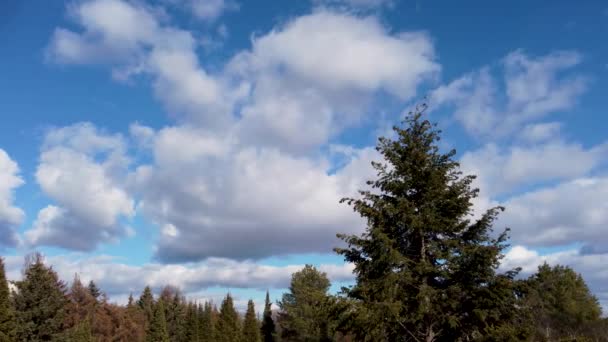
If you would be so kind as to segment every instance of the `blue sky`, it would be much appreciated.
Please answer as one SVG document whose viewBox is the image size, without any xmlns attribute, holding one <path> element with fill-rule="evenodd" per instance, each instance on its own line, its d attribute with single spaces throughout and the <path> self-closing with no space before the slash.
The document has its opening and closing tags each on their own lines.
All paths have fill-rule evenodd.
<svg viewBox="0 0 608 342">
<path fill-rule="evenodd" d="M 354 194 L 373 173 L 368 163 L 378 157 L 372 146 L 424 95 L 429 99 L 429 116 L 445 131 L 442 148 L 456 148 L 464 171 L 479 174 L 480 197 L 475 203 L 476 214 L 498 203 L 508 207 L 496 226 L 512 228 L 512 245 L 503 262 L 503 268 L 522 266 L 526 275 L 544 261 L 571 265 L 584 276 L 605 307 L 608 303 L 607 270 L 608 189 L 605 96 L 608 53 L 605 42 L 608 29 L 608 8 L 601 0 L 576 4 L 566 1 L 465 2 L 365 0 L 234 1 L 230 0 L 123 0 L 25 1 L 0 3 L 0 115 L 0 243 L 11 277 L 18 277 L 23 255 L 40 250 L 66 279 L 78 271 L 84 280 L 95 279 L 118 302 L 148 283 L 156 287 L 177 282 L 192 298 L 220 298 L 228 288 L 243 304 L 249 296 L 260 302 L 267 287 L 277 299 L 288 283 L 290 274 L 306 262 L 315 264 L 328 273 L 336 288 L 352 279 L 350 268 L 331 252 L 337 232 L 360 233 L 365 223 L 337 200 Z"/>
</svg>

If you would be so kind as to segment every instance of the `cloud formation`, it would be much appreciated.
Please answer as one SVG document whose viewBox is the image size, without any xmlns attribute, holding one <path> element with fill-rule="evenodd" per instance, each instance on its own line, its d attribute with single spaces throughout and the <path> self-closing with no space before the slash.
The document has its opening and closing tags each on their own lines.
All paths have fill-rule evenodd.
<svg viewBox="0 0 608 342">
<path fill-rule="evenodd" d="M 494 138 L 511 134 L 523 124 L 540 119 L 550 114 L 572 108 L 578 97 L 587 89 L 588 79 L 580 75 L 568 73 L 571 69 L 581 63 L 581 55 L 573 51 L 556 52 L 540 57 L 526 55 L 521 49 L 507 55 L 500 63 L 503 73 L 502 82 L 494 77 L 490 67 L 484 67 L 459 78 L 434 90 L 429 97 L 434 108 L 449 104 L 454 110 L 454 118 L 459 121 L 470 134 L 476 137 Z"/>
<path fill-rule="evenodd" d="M 20 175 L 20 171 L 17 163 L 2 149 L 0 149 L 0 247 L 15 247 L 19 241 L 15 228 L 23 222 L 25 215 L 24 210 L 14 205 L 14 196 L 15 190 L 25 183 Z"/>
<path fill-rule="evenodd" d="M 100 242 L 111 242 L 118 238 L 126 235 L 126 228 L 120 222 L 120 217 L 131 217 L 134 213 L 134 201 L 126 189 L 124 175 L 129 162 L 125 154 L 124 140 L 119 136 L 104 134 L 88 123 L 84 123 L 51 130 L 47 133 L 41 152 L 40 161 L 36 173 L 36 180 L 45 194 L 58 204 L 50 205 L 40 210 L 32 228 L 25 233 L 26 241 L 32 245 L 50 245 L 79 250 L 93 250 Z"/>
</svg>

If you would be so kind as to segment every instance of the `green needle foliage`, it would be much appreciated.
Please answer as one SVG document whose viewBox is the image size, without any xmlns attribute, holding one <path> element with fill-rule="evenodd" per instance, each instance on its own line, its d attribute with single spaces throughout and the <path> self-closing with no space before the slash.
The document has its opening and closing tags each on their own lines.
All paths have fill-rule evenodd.
<svg viewBox="0 0 608 342">
<path fill-rule="evenodd" d="M 272 312 L 270 298 L 269 293 L 267 290 L 265 301 L 265 305 L 264 309 L 262 325 L 261 329 L 262 333 L 262 338 L 264 342 L 274 342 L 276 334 L 276 329 L 274 321 L 272 317 Z"/>
<path fill-rule="evenodd" d="M 234 306 L 232 297 L 229 293 L 222 302 L 217 325 L 217 342 L 240 342 L 241 338 L 241 334 L 239 318 Z"/>
<path fill-rule="evenodd" d="M 35 253 L 26 260 L 23 280 L 15 282 L 17 289 L 14 298 L 17 322 L 17 341 L 50 341 L 61 335 L 64 331 L 65 311 L 68 303 L 66 295 L 66 286 L 52 269 L 44 264 L 42 256 Z"/>
<path fill-rule="evenodd" d="M 243 325 L 243 342 L 260 342 L 261 340 L 260 327 L 257 320 L 255 311 L 254 302 L 251 300 L 249 300 L 247 309 Z"/>
<path fill-rule="evenodd" d="M 146 342 L 170 342 L 166 324 L 165 311 L 165 307 L 163 299 L 159 299 L 154 308 L 153 318 L 150 323 L 146 336 Z"/>
<path fill-rule="evenodd" d="M 7 279 L 5 273 L 4 260 L 0 257 L 0 342 L 7 342 L 14 341 L 16 333 L 16 328 L 15 315 L 10 298 L 10 294 Z"/>
<path fill-rule="evenodd" d="M 282 300 L 278 303 L 281 311 L 279 321 L 281 328 L 281 336 L 282 340 L 293 341 L 324 341 L 331 340 L 329 337 L 329 299 L 327 293 L 330 287 L 330 283 L 325 273 L 319 272 L 316 268 L 311 265 L 306 265 L 302 270 L 293 274 L 290 287 L 288 293 L 284 294 Z"/>
<path fill-rule="evenodd" d="M 339 235 L 349 246 L 335 250 L 349 262 L 354 263 L 357 285 L 345 291 L 356 306 L 351 312 L 352 329 L 359 339 L 372 341 L 445 341 L 468 340 L 488 335 L 513 315 L 515 297 L 512 278 L 516 275 L 516 270 L 500 276 L 496 272 L 507 238 L 506 231 L 495 238 L 491 236 L 492 225 L 502 208 L 498 207 L 489 210 L 476 220 L 472 216 L 472 201 L 478 194 L 478 190 L 471 187 L 474 176 L 461 174 L 454 150 L 444 153 L 439 150 L 440 131 L 423 116 L 426 106 L 419 106 L 404 119 L 403 127 L 394 127 L 395 138 L 380 138 L 376 148 L 385 160 L 372 163 L 378 177 L 366 183 L 372 188 L 360 191 L 360 197 L 342 199 L 367 221 L 367 229 L 362 236 Z"/>
</svg>

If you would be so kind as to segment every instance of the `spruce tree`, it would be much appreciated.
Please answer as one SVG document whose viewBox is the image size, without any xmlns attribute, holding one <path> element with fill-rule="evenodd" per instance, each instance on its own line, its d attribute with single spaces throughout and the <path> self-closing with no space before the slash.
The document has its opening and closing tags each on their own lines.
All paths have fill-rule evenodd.
<svg viewBox="0 0 608 342">
<path fill-rule="evenodd" d="M 8 283 L 5 272 L 4 260 L 0 257 L 0 342 L 7 342 L 14 341 L 16 333 L 16 326 L 14 309 L 13 309 L 10 297 Z"/>
<path fill-rule="evenodd" d="M 88 285 L 88 290 L 91 296 L 96 300 L 98 300 L 102 293 L 93 280 L 90 280 L 89 284 Z"/>
<path fill-rule="evenodd" d="M 146 323 L 146 325 L 150 323 L 154 314 L 154 298 L 151 290 L 149 286 L 146 286 L 139 299 L 137 303 L 140 309 L 143 311 Z"/>
<path fill-rule="evenodd" d="M 184 341 L 198 342 L 200 341 L 199 334 L 199 320 L 197 312 L 197 306 L 193 303 L 189 303 L 187 307 L 185 319 L 185 326 L 184 333 L 185 337 Z"/>
<path fill-rule="evenodd" d="M 154 307 L 153 316 L 146 333 L 146 342 L 170 342 L 166 324 L 165 312 L 165 308 L 164 301 L 160 298 Z"/>
<path fill-rule="evenodd" d="M 331 340 L 329 336 L 329 298 L 327 292 L 331 284 L 325 273 L 319 272 L 313 265 L 306 265 L 303 269 L 293 274 L 288 293 L 285 293 L 278 305 L 280 309 L 278 322 L 281 329 L 281 336 L 282 340 L 296 341 L 327 341 Z"/>
<path fill-rule="evenodd" d="M 201 342 L 210 342 L 215 341 L 216 334 L 215 323 L 213 309 L 211 302 L 205 302 L 200 316 L 200 327 L 199 338 Z"/>
<path fill-rule="evenodd" d="M 36 254 L 27 258 L 23 279 L 14 283 L 17 288 L 14 298 L 17 326 L 17 341 L 48 341 L 57 338 L 63 331 L 63 327 L 67 302 L 65 284 L 60 280 L 53 269 L 44 265 L 41 254 Z"/>
<path fill-rule="evenodd" d="M 240 342 L 241 333 L 238 314 L 235 309 L 233 302 L 232 296 L 228 293 L 221 305 L 219 316 L 217 324 L 217 341 L 222 342 Z"/>
<path fill-rule="evenodd" d="M 243 325 L 243 337 L 242 342 L 260 342 L 261 340 L 260 327 L 256 315 L 255 310 L 254 303 L 251 299 L 248 301 L 248 305 Z"/>
<path fill-rule="evenodd" d="M 266 294 L 265 305 L 263 315 L 262 328 L 261 326 L 262 336 L 262 340 L 265 342 L 274 342 L 275 340 L 276 330 L 274 321 L 272 317 L 272 311 L 269 293 L 268 290 Z"/>
<path fill-rule="evenodd" d="M 515 315 L 513 280 L 516 270 L 499 275 L 496 270 L 506 244 L 507 230 L 495 237 L 491 235 L 492 225 L 502 208 L 498 207 L 488 210 L 477 221 L 472 218 L 472 201 L 479 193 L 471 185 L 475 176 L 461 174 L 454 150 L 442 154 L 438 145 L 440 131 L 423 116 L 426 108 L 423 104 L 407 115 L 401 127 L 394 127 L 395 138 L 380 138 L 376 149 L 385 160 L 371 163 L 377 173 L 377 178 L 366 183 L 372 188 L 360 191 L 360 197 L 342 199 L 367 221 L 367 230 L 360 236 L 337 235 L 349 245 L 335 250 L 355 266 L 356 285 L 345 292 L 357 307 L 349 309 L 356 314 L 349 318 L 360 339 L 400 341 L 445 341 L 468 340 L 486 336 Z"/>
</svg>

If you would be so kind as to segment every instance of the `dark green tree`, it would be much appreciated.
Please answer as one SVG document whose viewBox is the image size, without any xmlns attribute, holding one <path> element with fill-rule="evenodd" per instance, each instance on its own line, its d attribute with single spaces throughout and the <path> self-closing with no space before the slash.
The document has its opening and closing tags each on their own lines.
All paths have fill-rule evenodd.
<svg viewBox="0 0 608 342">
<path fill-rule="evenodd" d="M 525 304 L 531 309 L 537 339 L 556 340 L 566 338 L 574 339 L 583 337 L 586 331 L 594 330 L 589 327 L 598 325 L 602 314 L 601 307 L 596 297 L 592 295 L 583 278 L 569 267 L 558 265 L 552 267 L 545 263 L 539 267 L 537 272 L 526 280 L 527 290 Z"/>
<path fill-rule="evenodd" d="M 472 217 L 472 200 L 478 196 L 478 190 L 471 187 L 475 176 L 462 174 L 455 158 L 455 149 L 443 154 L 438 147 L 441 132 L 423 116 L 427 106 L 421 105 L 406 116 L 402 127 L 394 127 L 395 138 L 380 138 L 376 148 L 385 160 L 371 163 L 377 174 L 377 179 L 366 182 L 370 188 L 360 191 L 360 198 L 346 198 L 341 201 L 349 205 L 367 221 L 367 230 L 360 236 L 337 235 L 349 245 L 335 250 L 355 266 L 356 285 L 344 291 L 356 306 L 348 310 L 353 313 L 348 320 L 358 338 L 367 340 L 406 341 L 445 341 L 468 340 L 487 336 L 515 315 L 513 278 L 517 273 L 516 269 L 501 275 L 496 272 L 507 238 L 507 230 L 495 237 L 491 234 L 492 225 L 502 208 L 498 207 L 488 210 L 478 220 Z"/>
<path fill-rule="evenodd" d="M 200 342 L 199 333 L 200 332 L 199 325 L 199 319 L 197 310 L 197 306 L 193 303 L 188 303 L 187 307 L 185 319 L 185 337 L 184 341 L 196 342 Z"/>
<path fill-rule="evenodd" d="M 217 333 L 216 338 L 218 342 L 240 342 L 241 332 L 239 318 L 233 303 L 232 295 L 227 294 L 221 305 L 217 325 Z"/>
<path fill-rule="evenodd" d="M 243 337 L 242 342 L 260 342 L 261 340 L 260 327 L 256 315 L 254 304 L 253 300 L 249 300 L 247 309 L 243 325 Z"/>
<path fill-rule="evenodd" d="M 154 314 L 154 298 L 151 290 L 149 286 L 146 286 L 140 297 L 137 302 L 138 306 L 143 311 L 146 323 L 146 325 L 150 323 Z"/>
<path fill-rule="evenodd" d="M 281 336 L 282 340 L 294 341 L 331 341 L 329 333 L 329 298 L 327 292 L 331 284 L 325 273 L 319 272 L 313 265 L 306 265 L 303 269 L 293 274 L 288 293 L 283 294 L 282 300 L 278 304 L 280 309 L 279 318 L 279 324 L 281 328 Z"/>
<path fill-rule="evenodd" d="M 201 308 L 199 328 L 199 338 L 201 342 L 210 342 L 215 341 L 216 332 L 215 325 L 215 321 L 213 315 L 213 307 L 211 302 L 205 302 Z"/>
<path fill-rule="evenodd" d="M 262 328 L 261 326 L 262 337 L 263 342 L 274 342 L 275 340 L 276 330 L 274 321 L 272 317 L 272 304 L 270 300 L 269 292 L 267 291 L 266 295 L 265 304 L 263 315 Z"/>
<path fill-rule="evenodd" d="M 5 272 L 4 260 L 0 257 L 0 342 L 7 342 L 14 341 L 16 333 L 16 326 L 14 309 L 12 306 L 8 284 Z"/>
<path fill-rule="evenodd" d="M 66 295 L 66 285 L 58 277 L 55 271 L 44 264 L 43 258 L 39 253 L 27 257 L 22 281 L 14 282 L 17 290 L 14 296 L 14 301 L 17 325 L 17 340 L 34 342 L 41 341 L 50 341 L 59 336 L 63 332 L 66 306 L 68 302 Z"/>
<path fill-rule="evenodd" d="M 71 328 L 68 332 L 68 342 L 91 342 L 95 341 L 92 335 L 91 326 L 89 319 L 88 318 L 81 321 L 75 326 Z"/>
<path fill-rule="evenodd" d="M 146 333 L 146 342 L 170 342 L 170 340 L 167 329 L 165 315 L 165 308 L 164 301 L 160 298 L 154 307 L 153 316 Z"/>
<path fill-rule="evenodd" d="M 101 291 L 97 286 L 93 280 L 90 280 L 89 284 L 88 285 L 88 290 L 90 294 L 96 301 L 99 300 L 100 296 L 102 295 Z"/>
</svg>

